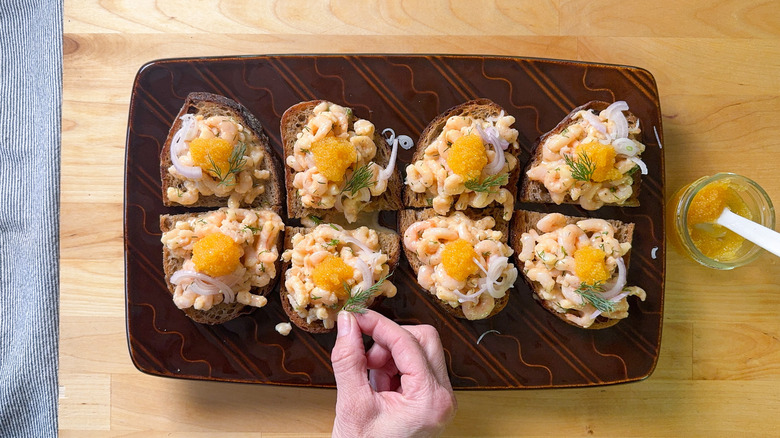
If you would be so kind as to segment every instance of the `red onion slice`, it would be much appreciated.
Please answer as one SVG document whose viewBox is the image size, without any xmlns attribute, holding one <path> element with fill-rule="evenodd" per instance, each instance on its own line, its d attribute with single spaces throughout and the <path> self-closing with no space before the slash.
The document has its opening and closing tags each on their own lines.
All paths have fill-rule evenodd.
<svg viewBox="0 0 780 438">
<path fill-rule="evenodd" d="M 628 123 L 623 111 L 627 111 L 629 108 L 625 101 L 616 101 L 604 110 L 603 115 L 614 123 L 615 131 L 613 134 L 613 138 L 626 138 L 628 135 Z"/>
<path fill-rule="evenodd" d="M 626 138 L 618 138 L 612 142 L 613 147 L 617 153 L 631 157 L 635 156 L 640 151 L 636 144 L 632 139 Z"/>
<path fill-rule="evenodd" d="M 188 179 L 194 180 L 198 180 L 202 178 L 202 168 L 195 166 L 187 166 L 182 164 L 179 159 L 179 155 L 183 150 L 185 146 L 185 141 L 190 139 L 195 135 L 192 128 L 197 128 L 197 122 L 195 118 L 192 114 L 186 114 L 181 117 L 182 122 L 180 128 L 173 137 L 170 148 L 170 157 L 173 164 L 177 171 L 183 176 Z"/>
<path fill-rule="evenodd" d="M 607 299 L 611 299 L 618 295 L 622 290 L 626 283 L 626 266 L 621 256 L 616 259 L 618 271 L 618 278 L 611 285 L 610 289 L 603 292 L 603 298 Z"/>
<path fill-rule="evenodd" d="M 588 110 L 583 110 L 581 113 L 582 118 L 586 121 L 598 131 L 603 134 L 608 136 L 607 129 L 603 122 L 601 121 L 599 117 Z"/>
<path fill-rule="evenodd" d="M 466 295 L 461 293 L 457 290 L 452 291 L 454 295 L 458 298 L 458 302 L 461 303 L 466 302 L 470 302 L 477 303 L 480 296 L 485 291 L 485 287 L 481 287 L 477 292 L 470 295 Z"/>
<path fill-rule="evenodd" d="M 648 173 L 648 169 L 645 163 L 638 157 L 633 156 L 635 157 L 629 157 L 630 160 L 635 163 L 640 167 L 641 173 L 643 175 L 647 175 Z"/>
<path fill-rule="evenodd" d="M 348 264 L 355 269 L 361 272 L 362 277 L 362 281 L 356 286 L 360 291 L 364 291 L 371 287 L 374 283 L 373 276 L 373 270 L 369 267 L 367 263 L 358 257 L 354 257 L 356 258 L 349 259 Z"/>
<path fill-rule="evenodd" d="M 378 172 L 377 180 L 388 180 L 392 175 L 394 171 L 396 161 L 399 142 L 398 138 L 393 138 L 392 143 L 392 150 L 391 155 L 386 168 Z"/>
<path fill-rule="evenodd" d="M 179 270 L 172 275 L 170 281 L 173 284 L 178 285 L 182 282 L 192 280 L 192 287 L 188 290 L 200 295 L 214 295 L 218 293 L 222 293 L 224 297 L 224 302 L 229 304 L 235 300 L 235 293 L 229 285 L 218 279 L 205 274 L 190 270 Z"/>
</svg>

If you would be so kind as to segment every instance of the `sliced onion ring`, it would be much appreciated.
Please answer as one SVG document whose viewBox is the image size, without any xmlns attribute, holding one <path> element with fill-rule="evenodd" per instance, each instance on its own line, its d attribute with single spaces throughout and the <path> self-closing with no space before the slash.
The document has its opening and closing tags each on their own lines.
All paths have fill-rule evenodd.
<svg viewBox="0 0 780 438">
<path fill-rule="evenodd" d="M 399 144 L 399 140 L 395 137 L 393 132 L 392 141 L 392 150 L 391 155 L 386 168 L 378 172 L 377 180 L 388 180 L 393 174 L 396 162 L 398 148 Z M 388 129 L 390 128 L 383 130 L 383 135 Z"/>
<path fill-rule="evenodd" d="M 645 163 L 638 157 L 634 156 L 635 157 L 629 157 L 629 161 L 630 160 L 635 163 L 640 167 L 641 173 L 643 175 L 647 175 L 648 173 L 648 169 Z"/>
<path fill-rule="evenodd" d="M 639 148 L 634 140 L 627 138 L 619 138 L 612 142 L 613 147 L 617 153 L 631 157 L 636 156 L 640 149 Z"/>
<path fill-rule="evenodd" d="M 228 304 L 235 300 L 235 293 L 229 285 L 218 279 L 196 271 L 182 269 L 176 272 L 171 276 L 170 281 L 172 284 L 179 285 L 182 281 L 192 280 L 194 287 L 189 288 L 191 291 L 200 295 L 214 295 L 218 293 L 222 293 L 224 297 L 224 302 Z"/>
<path fill-rule="evenodd" d="M 202 178 L 202 168 L 195 166 L 189 166 L 183 165 L 179 159 L 179 155 L 185 147 L 185 141 L 190 139 L 194 135 L 192 127 L 197 127 L 197 122 L 195 118 L 192 114 L 186 114 L 181 117 L 181 124 L 180 128 L 173 137 L 170 148 L 170 157 L 174 166 L 179 173 L 186 178 L 192 180 L 198 180 Z"/>
<path fill-rule="evenodd" d="M 586 121 L 598 131 L 603 134 L 607 136 L 607 128 L 597 115 L 593 114 L 590 110 L 584 110 L 580 112 L 582 118 Z"/>
<path fill-rule="evenodd" d="M 616 101 L 605 109 L 602 114 L 605 118 L 613 122 L 614 126 L 614 131 L 612 135 L 615 139 L 622 138 L 626 138 L 628 135 L 628 123 L 623 111 L 627 111 L 629 108 L 625 101 Z"/>
<path fill-rule="evenodd" d="M 616 261 L 618 270 L 618 278 L 611 285 L 610 289 L 603 292 L 603 298 L 608 299 L 612 299 L 621 292 L 626 283 L 626 267 L 622 257 L 618 257 Z"/>
</svg>

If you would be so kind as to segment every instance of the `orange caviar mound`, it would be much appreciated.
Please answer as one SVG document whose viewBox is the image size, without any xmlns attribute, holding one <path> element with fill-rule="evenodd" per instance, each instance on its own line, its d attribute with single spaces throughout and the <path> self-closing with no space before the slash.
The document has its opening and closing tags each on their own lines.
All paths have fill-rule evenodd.
<svg viewBox="0 0 780 438">
<path fill-rule="evenodd" d="M 613 146 L 603 144 L 599 142 L 591 142 L 578 145 L 575 150 L 576 160 L 581 162 L 583 154 L 588 157 L 595 167 L 595 169 L 590 179 L 595 182 L 600 182 L 613 180 L 622 177 L 620 171 L 615 168 L 615 164 L 616 152 Z"/>
<path fill-rule="evenodd" d="M 723 211 L 727 207 L 736 214 L 752 220 L 752 213 L 740 196 L 730 185 L 728 181 L 718 181 L 706 185 L 694 196 L 688 210 L 688 231 L 695 246 L 706 256 L 713 259 L 722 261 L 734 259 L 744 241 L 742 237 L 720 225 L 714 223 Z"/>
<path fill-rule="evenodd" d="M 474 247 L 467 241 L 463 239 L 458 239 L 444 245 L 442 252 L 442 264 L 446 273 L 455 280 L 460 281 L 465 281 L 468 277 L 477 273 L 479 268 L 473 259 L 477 256 Z"/>
<path fill-rule="evenodd" d="M 327 136 L 319 140 L 313 142 L 310 147 L 318 171 L 330 181 L 337 182 L 343 181 L 346 171 L 357 159 L 357 153 L 354 146 L 348 140 L 331 136 Z"/>
<path fill-rule="evenodd" d="M 479 178 L 483 169 L 486 165 L 488 161 L 485 146 L 480 136 L 475 134 L 468 134 L 457 139 L 450 148 L 446 160 L 447 164 L 454 173 L 462 177 L 467 181 Z"/>
<path fill-rule="evenodd" d="M 190 142 L 189 149 L 194 164 L 214 177 L 224 179 L 227 177 L 231 167 L 230 160 L 234 147 L 230 142 L 224 139 L 215 137 L 207 139 L 201 138 L 194 139 Z"/>
<path fill-rule="evenodd" d="M 331 255 L 327 255 L 322 262 L 316 265 L 312 273 L 311 277 L 316 287 L 335 293 L 339 299 L 344 299 L 348 297 L 348 291 L 343 284 L 354 276 L 354 268 L 345 263 L 342 258 Z"/>
<path fill-rule="evenodd" d="M 585 246 L 575 251 L 574 255 L 575 267 L 575 273 L 581 282 L 589 284 L 606 281 L 609 277 L 606 265 L 606 254 L 603 250 L 589 246 Z"/>
<path fill-rule="evenodd" d="M 212 233 L 197 241 L 193 246 L 193 251 L 192 260 L 197 271 L 213 277 L 218 277 L 230 274 L 238 268 L 240 264 L 240 259 L 243 254 L 241 246 L 228 236 L 221 233 Z"/>
</svg>

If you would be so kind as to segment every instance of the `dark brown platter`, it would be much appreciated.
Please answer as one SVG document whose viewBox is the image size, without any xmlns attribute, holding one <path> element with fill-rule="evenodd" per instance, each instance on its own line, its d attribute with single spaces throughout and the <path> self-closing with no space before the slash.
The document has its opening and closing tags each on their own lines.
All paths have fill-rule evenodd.
<svg viewBox="0 0 780 438">
<path fill-rule="evenodd" d="M 518 278 L 507 307 L 492 319 L 474 322 L 455 319 L 431 302 L 403 258 L 392 279 L 400 290 L 396 298 L 384 300 L 378 311 L 402 324 L 428 323 L 436 327 L 441 335 L 453 387 L 461 389 L 504 389 L 578 387 L 637 381 L 650 376 L 656 364 L 661 340 L 665 279 L 664 178 L 661 113 L 655 80 L 648 71 L 634 67 L 511 57 L 403 55 L 297 55 L 157 60 L 142 66 L 133 85 L 126 144 L 124 220 L 127 333 L 131 360 L 140 371 L 155 375 L 191 379 L 333 388 L 335 384 L 329 357 L 336 334 L 312 335 L 294 328 L 287 338 L 275 332 L 275 324 L 288 321 L 278 300 L 278 285 L 267 306 L 218 327 L 194 324 L 172 303 L 163 279 L 159 215 L 183 210 L 162 206 L 159 171 L 159 154 L 169 128 L 189 91 L 205 91 L 225 95 L 245 105 L 263 124 L 275 150 L 281 154 L 279 123 L 285 109 L 301 100 L 324 99 L 354 108 L 356 115 L 373 121 L 378 129 L 391 128 L 416 140 L 428 121 L 446 109 L 470 99 L 486 96 L 514 115 L 522 149 L 519 159 L 524 166 L 535 139 L 558 123 L 573 108 L 589 100 L 626 100 L 643 125 L 642 141 L 648 146 L 643 158 L 649 168 L 640 193 L 641 208 L 604 207 L 593 214 L 572 206 L 517 205 L 522 208 L 617 219 L 637 223 L 628 281 L 647 290 L 646 302 L 630 298 L 630 316 L 609 330 L 583 330 L 568 325 L 549 314 L 532 300 L 528 287 Z M 403 172 L 412 152 L 400 150 L 398 166 Z M 395 214 L 386 213 L 381 218 L 384 224 L 395 228 Z"/>
</svg>

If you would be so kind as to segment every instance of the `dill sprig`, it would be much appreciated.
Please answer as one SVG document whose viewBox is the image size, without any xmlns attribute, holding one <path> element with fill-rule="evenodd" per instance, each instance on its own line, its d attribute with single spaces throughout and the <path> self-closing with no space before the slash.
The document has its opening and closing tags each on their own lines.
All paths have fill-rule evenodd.
<svg viewBox="0 0 780 438">
<path fill-rule="evenodd" d="M 246 152 L 246 144 L 243 142 L 239 142 L 233 149 L 228 161 L 228 168 L 224 173 L 218 165 L 217 165 L 209 154 L 208 159 L 211 167 L 208 171 L 216 175 L 220 185 L 235 185 L 237 176 L 241 171 L 246 162 L 244 156 Z"/>
<path fill-rule="evenodd" d="M 604 289 L 600 281 L 593 284 L 589 284 L 582 282 L 579 287 L 579 288 L 574 291 L 579 294 L 582 298 L 592 304 L 595 308 L 603 313 L 608 313 L 614 311 L 614 306 L 615 304 L 602 296 Z"/>
<path fill-rule="evenodd" d="M 375 183 L 370 179 L 374 176 L 367 163 L 366 165 L 362 166 L 355 170 L 350 178 L 347 182 L 342 192 L 350 192 L 350 195 L 354 196 L 359 191 L 364 188 L 369 187 Z"/>
<path fill-rule="evenodd" d="M 564 155 L 565 162 L 571 169 L 572 176 L 575 180 L 584 181 L 590 181 L 596 169 L 596 165 L 586 153 L 582 151 L 575 161 L 570 155 Z"/>
<path fill-rule="evenodd" d="M 486 192 L 493 193 L 491 188 L 507 184 L 509 176 L 508 174 L 503 174 L 499 175 L 492 175 L 487 177 L 481 182 L 476 179 L 472 179 L 465 182 L 465 186 L 466 188 L 475 192 Z"/>
<path fill-rule="evenodd" d="M 309 219 L 313 221 L 315 225 L 319 225 L 323 223 L 323 220 L 317 216 L 313 215 L 308 215 Z"/>
<path fill-rule="evenodd" d="M 350 296 L 342 308 L 344 311 L 363 314 L 365 312 L 371 298 L 378 290 L 381 285 L 391 274 L 389 273 L 380 279 L 370 287 L 363 291 L 358 291 L 354 294 L 350 294 L 349 288 L 347 284 L 343 283 L 344 288 Z"/>
</svg>

